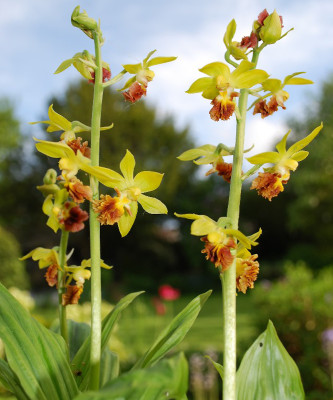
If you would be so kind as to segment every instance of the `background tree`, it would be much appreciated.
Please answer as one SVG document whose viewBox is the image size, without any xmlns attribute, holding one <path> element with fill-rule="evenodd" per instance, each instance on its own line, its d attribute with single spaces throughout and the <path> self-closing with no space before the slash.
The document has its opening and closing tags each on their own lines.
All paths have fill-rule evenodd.
<svg viewBox="0 0 333 400">
<path fill-rule="evenodd" d="M 333 143 L 333 77 L 323 84 L 320 94 L 313 102 L 304 119 L 292 121 L 294 137 L 298 138 L 310 131 L 323 120 L 324 130 L 310 146 L 310 156 L 300 166 L 292 180 L 290 191 L 293 198 L 288 207 L 288 228 L 298 239 L 298 244 L 293 246 L 289 251 L 290 257 L 294 259 L 303 259 L 313 268 L 325 266 L 332 262 L 333 256 L 332 244 L 333 240 L 333 231 L 332 227 L 333 221 L 333 157 L 332 153 Z"/>
</svg>

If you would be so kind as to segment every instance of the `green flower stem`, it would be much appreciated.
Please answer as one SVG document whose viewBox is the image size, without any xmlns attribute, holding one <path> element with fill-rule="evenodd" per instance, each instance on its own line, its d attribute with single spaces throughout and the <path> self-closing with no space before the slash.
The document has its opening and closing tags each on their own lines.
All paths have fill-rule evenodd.
<svg viewBox="0 0 333 400">
<path fill-rule="evenodd" d="M 224 272 L 224 276 L 222 281 L 223 293 L 223 327 L 224 333 L 223 337 L 224 345 L 223 364 L 224 368 L 223 391 L 223 400 L 236 400 L 236 257 L 232 265 Z M 241 89 L 238 105 L 240 115 L 237 119 L 236 138 L 229 198 L 227 216 L 230 220 L 233 229 L 237 230 L 238 226 L 240 205 L 242 184 L 242 169 L 244 149 L 245 130 L 247 107 L 248 97 L 249 93 L 248 89 Z M 252 61 L 256 65 L 258 58 L 259 52 L 254 51 Z"/>
<path fill-rule="evenodd" d="M 68 231 L 62 230 L 60 243 L 59 254 L 59 258 L 60 268 L 58 271 L 58 307 L 59 317 L 60 331 L 61 335 L 64 339 L 68 347 L 69 344 L 68 331 L 66 315 L 66 306 L 62 306 L 62 296 L 65 290 L 65 279 L 66 277 L 64 271 L 64 267 L 66 263 L 66 257 L 68 241 L 69 233 Z"/>
<path fill-rule="evenodd" d="M 90 357 L 91 372 L 90 377 L 90 389 L 95 390 L 99 389 L 100 371 L 101 345 L 101 278 L 100 255 L 100 225 L 96 215 L 93 210 L 91 202 L 90 205 L 90 239 L 91 261 L 91 302 L 92 306 L 91 313 L 91 334 Z M 95 55 L 97 68 L 95 71 L 95 80 L 93 102 L 91 128 L 91 164 L 94 166 L 99 166 L 100 134 L 101 112 L 103 95 L 101 47 L 98 33 L 94 31 Z M 90 182 L 93 200 L 99 199 L 99 185 L 97 179 L 91 175 Z"/>
</svg>

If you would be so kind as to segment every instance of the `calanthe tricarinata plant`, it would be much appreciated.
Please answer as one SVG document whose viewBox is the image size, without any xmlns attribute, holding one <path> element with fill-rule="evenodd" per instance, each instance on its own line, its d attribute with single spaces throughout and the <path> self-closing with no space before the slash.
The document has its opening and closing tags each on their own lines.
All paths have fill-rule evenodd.
<svg viewBox="0 0 333 400">
<path fill-rule="evenodd" d="M 296 170 L 298 163 L 306 158 L 309 152 L 303 149 L 316 137 L 322 128 L 322 124 L 306 137 L 287 148 L 286 143 L 290 130 L 276 146 L 276 150 L 258 154 L 247 159 L 254 166 L 246 172 L 243 165 L 246 116 L 248 111 L 265 118 L 277 112 L 279 108 L 285 109 L 289 94 L 284 88 L 289 85 L 306 85 L 314 82 L 299 76 L 304 72 L 293 73 L 282 80 L 270 77 L 269 73 L 257 67 L 259 56 L 266 47 L 275 44 L 287 35 L 289 31 L 283 34 L 283 19 L 276 11 L 269 13 L 265 8 L 254 22 L 248 37 L 243 37 L 240 42 L 234 40 L 236 29 L 236 23 L 234 19 L 228 25 L 223 40 L 226 47 L 225 59 L 228 64 L 218 61 L 209 63 L 198 70 L 206 76 L 197 79 L 190 87 L 186 93 L 201 93 L 204 98 L 210 101 L 211 108 L 209 112 L 211 119 L 218 122 L 236 118 L 236 129 L 235 146 L 230 148 L 222 143 L 216 145 L 208 144 L 186 151 L 177 158 L 183 161 L 192 161 L 199 165 L 209 164 L 210 168 L 206 175 L 216 173 L 230 184 L 228 207 L 225 213 L 216 221 L 205 215 L 189 214 L 175 214 L 179 217 L 195 220 L 191 226 L 191 234 L 201 237 L 204 244 L 202 252 L 208 260 L 214 264 L 222 284 L 223 302 L 223 331 L 224 343 L 223 366 L 214 362 L 223 380 L 223 400 L 304 399 L 304 392 L 297 367 L 284 348 L 278 338 L 271 321 L 266 330 L 246 353 L 236 375 L 236 291 L 246 293 L 248 289 L 252 289 L 259 272 L 258 254 L 252 254 L 252 247 L 258 244 L 257 240 L 261 234 L 261 230 L 248 236 L 238 230 L 242 184 L 268 163 L 252 182 L 251 189 L 256 189 L 259 194 L 270 201 L 283 191 L 290 178 L 290 172 Z M 248 107 L 249 96 L 255 97 L 253 103 Z M 226 157 L 232 157 L 232 162 L 225 162 Z"/>
<path fill-rule="evenodd" d="M 160 185 L 164 174 L 153 171 L 135 172 L 135 157 L 129 149 L 120 161 L 120 173 L 99 164 L 101 131 L 113 128 L 113 123 L 106 127 L 100 127 L 103 91 L 108 87 L 118 82 L 127 74 L 131 75 L 121 90 L 125 101 L 134 103 L 147 94 L 148 85 L 154 78 L 153 67 L 173 61 L 176 57 L 154 57 L 155 50 L 148 53 L 141 63 L 124 65 L 120 73 L 113 77 L 108 63 L 102 60 L 101 49 L 104 40 L 100 25 L 78 6 L 74 9 L 71 19 L 72 24 L 84 32 L 93 42 L 95 52 L 91 54 L 85 50 L 62 62 L 55 73 L 59 73 L 72 66 L 94 86 L 91 127 L 77 121 L 70 121 L 55 111 L 52 104 L 48 108 L 48 120 L 33 123 L 47 124 L 47 132 L 60 132 L 60 137 L 55 136 L 55 141 L 35 139 L 37 150 L 49 157 L 59 159 L 59 171 L 52 169 L 47 171 L 42 185 L 38 187 L 45 198 L 42 207 L 47 226 L 55 232 L 61 231 L 61 240 L 52 248 L 37 247 L 23 257 L 37 261 L 40 269 L 46 269 L 45 277 L 48 284 L 57 289 L 60 335 L 47 329 L 31 317 L 4 287 L 0 284 L 0 337 L 4 343 L 7 361 L 0 359 L 0 382 L 20 400 L 157 399 L 185 399 L 188 381 L 188 367 L 183 353 L 163 360 L 164 355 L 181 342 L 192 325 L 211 291 L 198 296 L 174 318 L 128 373 L 120 375 L 118 355 L 109 350 L 107 346 L 114 326 L 120 314 L 141 292 L 129 294 L 119 301 L 107 316 L 101 321 L 101 267 L 111 269 L 101 258 L 100 237 L 100 225 L 118 225 L 121 236 L 125 237 L 130 231 L 135 221 L 139 205 L 149 214 L 167 214 L 167 208 L 161 201 L 145 194 L 156 190 Z M 78 302 L 87 279 L 91 279 L 91 330 L 89 335 L 85 326 L 66 319 L 66 308 Z M 82 261 L 79 265 L 69 265 L 73 250 L 68 252 L 69 235 L 83 229 L 88 218 L 90 226 L 90 258 Z M 111 190 L 106 194 L 99 196 L 99 182 Z M 80 132 L 90 132 L 90 143 L 79 136 Z M 89 214 L 80 207 L 84 202 L 89 202 Z M 89 175 L 89 183 L 83 181 Z M 80 170 L 85 173 L 80 177 Z M 79 349 L 73 356 L 74 349 Z"/>
</svg>

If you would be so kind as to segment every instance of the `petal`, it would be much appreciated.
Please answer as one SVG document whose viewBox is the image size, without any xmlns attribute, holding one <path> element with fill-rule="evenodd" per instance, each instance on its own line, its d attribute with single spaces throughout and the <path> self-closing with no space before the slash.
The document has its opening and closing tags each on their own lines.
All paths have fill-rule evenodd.
<svg viewBox="0 0 333 400">
<path fill-rule="evenodd" d="M 194 214 L 184 214 L 174 213 L 175 216 L 179 218 L 191 219 L 194 220 L 198 219 L 203 216 L 202 215 Z"/>
<path fill-rule="evenodd" d="M 323 123 L 320 124 L 322 125 L 320 125 L 316 128 L 307 136 L 303 139 L 297 142 L 290 147 L 287 152 L 288 155 L 291 156 L 301 150 L 309 144 L 319 133 L 323 127 Z"/>
<path fill-rule="evenodd" d="M 230 81 L 230 85 L 235 88 L 250 88 L 255 85 L 261 83 L 266 80 L 269 76 L 269 75 L 266 71 L 257 69 L 255 69 L 243 73 L 238 76 L 232 76 Z M 246 62 L 248 61 L 244 61 L 242 62 Z"/>
<path fill-rule="evenodd" d="M 53 110 L 53 105 L 52 103 L 49 107 L 48 111 L 48 115 L 51 122 L 53 126 L 51 131 L 60 130 L 68 131 L 72 129 L 72 125 L 70 121 L 69 121 L 64 117 Z"/>
<path fill-rule="evenodd" d="M 65 70 L 70 67 L 75 60 L 74 58 L 70 58 L 72 59 L 68 59 L 62 62 L 59 66 L 54 73 L 55 74 L 57 74 Z"/>
<path fill-rule="evenodd" d="M 268 79 L 262 83 L 262 86 L 265 91 L 269 91 L 270 92 L 275 93 L 282 89 L 282 84 L 281 80 L 277 79 Z"/>
<path fill-rule="evenodd" d="M 177 57 L 156 57 L 152 59 L 147 63 L 148 68 L 149 67 L 173 61 L 177 59 Z"/>
<path fill-rule="evenodd" d="M 120 165 L 120 169 L 126 181 L 129 185 L 133 184 L 133 175 L 135 164 L 135 159 L 132 153 L 128 150 L 126 150 L 126 153 L 123 159 L 121 160 Z"/>
<path fill-rule="evenodd" d="M 206 90 L 214 88 L 215 90 L 216 88 L 215 79 L 210 77 L 205 77 L 197 79 L 195 82 L 192 83 L 192 84 L 188 90 L 187 89 L 186 93 L 197 93 L 202 92 Z"/>
<path fill-rule="evenodd" d="M 167 214 L 168 211 L 165 205 L 159 200 L 155 198 L 151 197 L 141 194 L 138 199 L 138 201 L 141 205 L 145 211 L 151 214 Z"/>
<path fill-rule="evenodd" d="M 128 80 L 126 82 L 124 86 L 120 89 L 118 89 L 118 91 L 122 91 L 130 87 L 132 84 L 133 83 L 136 81 L 136 76 L 132 77 Z"/>
<path fill-rule="evenodd" d="M 143 193 L 155 190 L 159 187 L 164 174 L 159 173 L 151 171 L 142 171 L 135 176 L 134 180 L 134 184 L 135 186 L 140 188 L 141 192 Z"/>
<path fill-rule="evenodd" d="M 248 158 L 247 159 L 251 164 L 258 165 L 268 163 L 276 163 L 280 161 L 281 157 L 281 156 L 279 153 L 275 152 L 264 152 Z"/>
<path fill-rule="evenodd" d="M 98 181 L 104 185 L 108 187 L 115 188 L 115 187 L 121 190 L 126 186 L 124 178 L 118 173 L 108 168 L 97 166 L 85 165 L 81 165 L 80 168 L 84 171 L 97 178 Z"/>
<path fill-rule="evenodd" d="M 127 64 L 123 65 L 123 67 L 128 73 L 133 74 L 137 74 L 142 68 L 142 64 L 140 63 L 136 64 Z"/>
<path fill-rule="evenodd" d="M 221 62 L 215 62 L 208 64 L 201 68 L 199 71 L 213 77 L 215 77 L 219 75 L 223 75 L 226 79 L 227 80 L 229 80 L 230 75 L 230 71 L 229 67 L 225 64 Z"/>
<path fill-rule="evenodd" d="M 197 236 L 204 236 L 208 234 L 217 230 L 217 223 L 209 217 L 202 215 L 202 216 L 194 221 L 191 226 L 191 234 Z"/>
<path fill-rule="evenodd" d="M 288 137 L 291 132 L 291 130 L 289 130 L 284 136 L 282 139 L 276 146 L 277 151 L 281 154 L 287 153 L 286 152 L 286 142 Z"/>
<path fill-rule="evenodd" d="M 238 230 L 232 229 L 225 229 L 224 232 L 228 235 L 235 237 L 239 242 L 243 244 L 245 248 L 250 249 L 252 244 L 253 244 L 250 239 Z"/>
<path fill-rule="evenodd" d="M 53 142 L 41 140 L 34 138 L 35 141 L 37 141 L 36 146 L 37 150 L 42 153 L 50 157 L 55 158 L 70 158 L 75 157 L 75 153 L 74 152 L 68 145 L 61 142 Z"/>
<path fill-rule="evenodd" d="M 137 213 L 138 207 L 137 202 L 134 201 L 130 203 L 131 215 L 126 212 L 121 218 L 118 223 L 118 227 L 121 235 L 122 237 L 126 236 L 129 232 L 134 223 Z"/>
<path fill-rule="evenodd" d="M 229 47 L 235 34 L 236 30 L 236 23 L 234 19 L 232 19 L 232 20 L 228 25 L 223 39 L 224 43 L 227 48 Z"/>
<path fill-rule="evenodd" d="M 286 84 L 289 85 L 298 85 L 313 84 L 314 82 L 308 79 L 302 78 L 296 77 L 298 78 L 292 78 L 288 80 Z"/>
<path fill-rule="evenodd" d="M 147 56 L 144 58 L 143 63 L 145 65 L 146 65 L 149 59 L 157 50 L 156 49 L 154 50 L 149 52 Z"/>
<path fill-rule="evenodd" d="M 54 195 L 50 194 L 45 199 L 43 203 L 42 210 L 44 214 L 49 216 L 51 214 L 53 207 L 53 203 L 52 198 L 53 200 L 53 196 Z"/>
<path fill-rule="evenodd" d="M 309 152 L 307 151 L 301 150 L 303 151 L 301 151 L 294 153 L 292 157 L 290 158 L 298 162 L 302 161 L 303 160 L 308 156 Z"/>
<path fill-rule="evenodd" d="M 204 156 L 214 152 L 216 148 L 216 146 L 211 145 L 207 144 L 207 145 L 200 146 L 200 147 L 188 150 L 184 152 L 179 156 L 177 158 L 182 161 L 190 161 L 196 159 L 196 158 Z"/>
</svg>

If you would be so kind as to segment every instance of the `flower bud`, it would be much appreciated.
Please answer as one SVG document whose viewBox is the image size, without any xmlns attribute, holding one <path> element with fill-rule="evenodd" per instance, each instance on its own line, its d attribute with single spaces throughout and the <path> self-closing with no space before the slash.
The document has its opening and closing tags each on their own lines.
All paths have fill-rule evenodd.
<svg viewBox="0 0 333 400">
<path fill-rule="evenodd" d="M 275 42 L 281 38 L 282 28 L 281 20 L 280 17 L 274 9 L 274 12 L 271 14 L 265 19 L 262 27 L 259 34 L 261 39 L 262 39 L 265 44 L 274 44 Z"/>
<path fill-rule="evenodd" d="M 46 185 L 55 184 L 56 182 L 57 176 L 57 172 L 53 169 L 48 169 L 48 170 L 45 175 L 43 179 L 43 183 Z"/>
<path fill-rule="evenodd" d="M 95 31 L 98 29 L 98 25 L 96 21 L 88 16 L 87 12 L 86 11 L 80 12 L 80 6 L 77 6 L 74 10 L 71 17 L 71 21 L 72 25 L 82 30 L 85 34 L 91 38 L 93 38 L 93 31 Z"/>
</svg>

